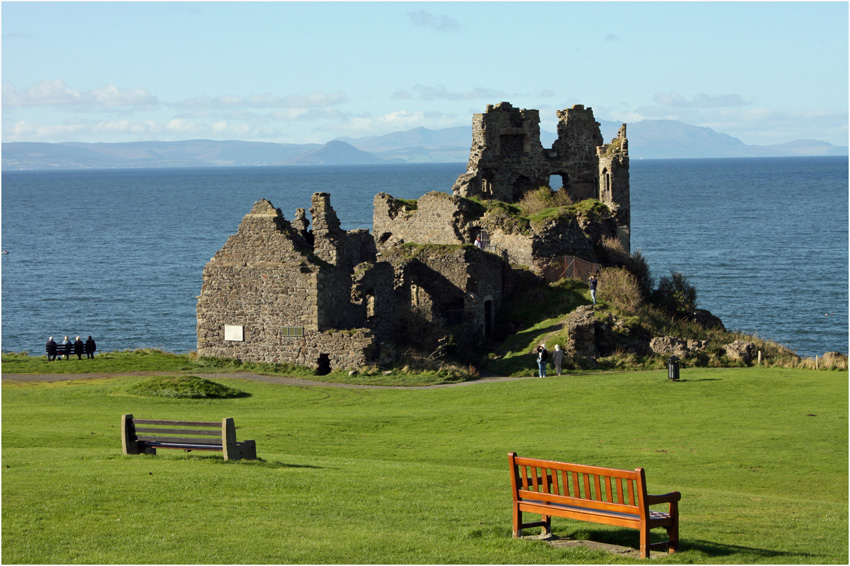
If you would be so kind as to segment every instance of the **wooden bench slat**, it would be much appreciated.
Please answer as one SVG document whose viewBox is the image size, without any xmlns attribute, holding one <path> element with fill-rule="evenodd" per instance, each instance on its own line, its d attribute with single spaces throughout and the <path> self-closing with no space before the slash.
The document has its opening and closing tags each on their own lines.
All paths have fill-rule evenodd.
<svg viewBox="0 0 850 566">
<path fill-rule="evenodd" d="M 154 441 L 146 443 L 146 446 L 157 448 L 170 449 L 195 450 L 203 450 L 220 451 L 222 448 L 221 444 L 216 445 L 184 443 L 171 443 Z"/>
<path fill-rule="evenodd" d="M 203 430 L 176 428 L 163 428 L 141 427 L 136 427 L 135 429 L 137 433 L 170 434 L 180 434 L 206 436 L 216 436 L 220 438 L 221 434 L 220 430 Z"/>
<path fill-rule="evenodd" d="M 221 438 L 209 438 L 175 437 L 141 435 L 137 435 L 137 441 L 146 442 L 180 443 L 187 444 L 217 445 L 222 446 Z"/>
<path fill-rule="evenodd" d="M 592 509 L 630 514 L 635 514 L 639 513 L 639 507 L 626 505 L 617 503 L 612 503 L 581 498 L 566 497 L 547 493 L 528 491 L 520 491 L 519 494 L 522 499 L 530 499 L 553 503 L 561 503 L 567 505 L 586 507 Z"/>
<path fill-rule="evenodd" d="M 156 425 L 174 425 L 197 426 L 205 426 L 218 428 L 222 426 L 221 422 L 197 421 L 162 420 L 148 419 L 133 419 L 133 422 L 137 424 Z"/>
</svg>

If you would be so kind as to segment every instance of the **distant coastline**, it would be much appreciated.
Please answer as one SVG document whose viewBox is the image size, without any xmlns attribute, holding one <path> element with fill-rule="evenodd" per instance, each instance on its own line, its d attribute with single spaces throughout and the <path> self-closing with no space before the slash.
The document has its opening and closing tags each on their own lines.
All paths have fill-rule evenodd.
<svg viewBox="0 0 850 566">
<path fill-rule="evenodd" d="M 126 142 L 120 143 L 77 143 L 6 142 L 2 144 L 2 167 L 3 171 L 26 170 L 124 169 L 322 165 L 345 165 L 411 163 L 465 163 L 469 156 L 472 128 L 464 126 L 437 130 L 420 128 L 373 137 L 336 139 L 324 144 L 288 144 L 263 142 L 203 140 Z M 739 139 L 705 128 L 668 120 L 646 120 L 627 125 L 631 159 L 734 158 L 767 157 L 848 156 L 848 148 L 817 140 L 800 140 L 769 146 L 746 145 Z M 609 139 L 616 134 L 619 123 L 600 121 L 603 137 Z M 548 148 L 556 137 L 554 133 L 541 131 L 541 143 Z"/>
</svg>

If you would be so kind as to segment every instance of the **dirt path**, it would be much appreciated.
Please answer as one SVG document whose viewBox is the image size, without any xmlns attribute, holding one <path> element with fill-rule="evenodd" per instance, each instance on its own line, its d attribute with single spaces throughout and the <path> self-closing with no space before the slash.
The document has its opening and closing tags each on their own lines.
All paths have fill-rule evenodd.
<svg viewBox="0 0 850 566">
<path fill-rule="evenodd" d="M 473 381 L 422 386 L 393 386 L 363 385 L 325 382 L 280 376 L 273 376 L 243 372 L 235 372 L 231 373 L 210 373 L 198 374 L 202 377 L 242 379 L 283 385 L 348 388 L 361 389 L 427 389 L 451 387 L 517 380 L 525 378 L 504 377 L 489 375 Z M 92 373 L 70 374 L 2 374 L 2 382 L 46 382 L 71 381 L 130 376 L 142 376 L 175 375 L 175 372 L 129 372 L 125 373 Z"/>
</svg>

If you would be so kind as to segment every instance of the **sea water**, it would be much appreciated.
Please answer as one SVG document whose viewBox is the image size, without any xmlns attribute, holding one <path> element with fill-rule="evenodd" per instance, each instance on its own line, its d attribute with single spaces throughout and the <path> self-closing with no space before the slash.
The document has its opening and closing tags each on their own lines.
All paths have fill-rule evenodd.
<svg viewBox="0 0 850 566">
<path fill-rule="evenodd" d="M 93 336 L 102 350 L 156 348 L 181 353 L 196 349 L 195 310 L 204 265 L 234 232 L 255 201 L 266 197 L 291 220 L 297 208 L 309 209 L 313 192 L 328 192 L 344 229 L 371 228 L 373 195 L 383 191 L 399 198 L 416 198 L 431 190 L 447 192 L 466 164 L 409 164 L 405 165 L 3 172 L 2 183 L 2 266 L 2 350 L 42 354 L 48 335 L 56 339 Z M 631 207 L 632 249 L 640 249 L 656 279 L 675 271 L 683 274 L 698 289 L 697 305 L 720 317 L 727 328 L 772 339 L 808 356 L 834 350 L 848 352 L 848 181 L 847 158 L 798 158 L 675 160 L 636 160 L 631 163 Z"/>
</svg>

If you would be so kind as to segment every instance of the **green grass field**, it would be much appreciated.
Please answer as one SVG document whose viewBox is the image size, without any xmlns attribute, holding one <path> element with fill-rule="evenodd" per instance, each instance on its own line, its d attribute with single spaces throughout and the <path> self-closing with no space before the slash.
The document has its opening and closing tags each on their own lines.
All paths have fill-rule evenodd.
<svg viewBox="0 0 850 566">
<path fill-rule="evenodd" d="M 285 386 L 234 379 L 217 380 L 251 395 L 235 399 L 193 400 L 131 396 L 127 390 L 144 378 L 130 377 L 47 383 L 2 383 L 2 563 L 626 563 L 638 560 L 584 548 L 555 548 L 540 541 L 512 539 L 507 453 L 619 468 L 645 467 L 650 493 L 681 491 L 681 552 L 671 556 L 653 553 L 659 563 L 848 563 L 848 382 L 846 373 L 771 368 L 688 369 L 677 384 L 666 379 L 666 371 L 572 374 L 560 377 L 426 389 L 355 389 Z M 259 461 L 223 462 L 222 457 L 162 450 L 158 456 L 125 456 L 121 453 L 120 416 L 126 412 L 138 417 L 210 420 L 234 417 L 240 439 L 256 439 Z M 554 518 L 553 530 L 559 536 L 637 547 L 637 531 Z"/>
</svg>

